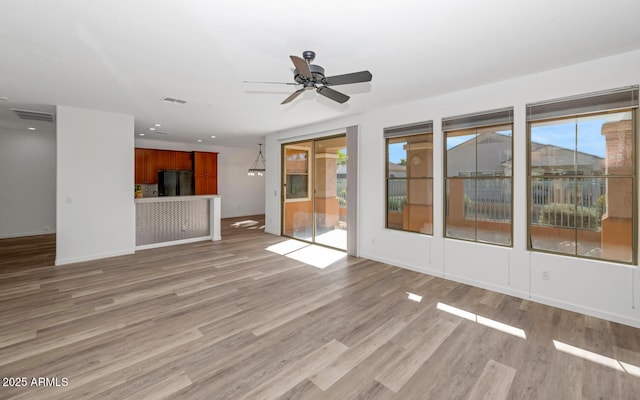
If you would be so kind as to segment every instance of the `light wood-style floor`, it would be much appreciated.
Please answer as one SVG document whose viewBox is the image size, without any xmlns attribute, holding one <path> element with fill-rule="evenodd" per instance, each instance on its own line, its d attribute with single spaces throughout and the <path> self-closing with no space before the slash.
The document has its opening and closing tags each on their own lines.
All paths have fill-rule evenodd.
<svg viewBox="0 0 640 400">
<path fill-rule="evenodd" d="M 263 216 L 224 220 L 223 240 L 141 251 L 133 255 L 52 268 L 54 238 L 14 239 L 0 241 L 0 378 L 27 378 L 27 387 L 0 387 L 0 399 L 353 399 L 640 399 L 640 330 L 363 259 L 346 258 L 322 270 L 264 249 L 288 239 L 262 233 Z M 32 385 L 32 378 L 41 378 L 58 387 Z M 419 302 L 409 299 L 409 293 L 422 297 Z"/>
</svg>

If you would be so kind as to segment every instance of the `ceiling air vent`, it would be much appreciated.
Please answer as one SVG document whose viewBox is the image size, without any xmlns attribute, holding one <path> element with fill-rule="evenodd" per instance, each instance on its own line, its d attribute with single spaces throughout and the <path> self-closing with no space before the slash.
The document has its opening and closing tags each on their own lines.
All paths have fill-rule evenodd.
<svg viewBox="0 0 640 400">
<path fill-rule="evenodd" d="M 165 102 L 179 104 L 185 104 L 188 102 L 185 100 L 169 97 L 164 97 L 162 100 Z"/>
<path fill-rule="evenodd" d="M 23 120 L 41 121 L 46 122 L 54 122 L 54 116 L 52 113 L 40 112 L 25 110 L 11 109 L 17 117 Z"/>
</svg>

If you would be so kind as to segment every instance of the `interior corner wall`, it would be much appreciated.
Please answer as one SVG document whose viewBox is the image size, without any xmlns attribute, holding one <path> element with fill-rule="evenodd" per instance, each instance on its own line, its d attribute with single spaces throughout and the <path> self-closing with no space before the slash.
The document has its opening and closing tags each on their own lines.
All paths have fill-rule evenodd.
<svg viewBox="0 0 640 400">
<path fill-rule="evenodd" d="M 527 242 L 527 181 L 526 104 L 545 100 L 640 84 L 640 50 L 630 52 L 443 95 L 414 101 L 358 115 L 267 135 L 267 171 L 279 171 L 280 143 L 296 138 L 353 125 L 359 125 L 358 179 L 359 183 L 358 254 L 362 257 L 531 300 L 634 326 L 640 327 L 640 274 L 637 266 L 528 251 Z M 441 120 L 446 117 L 514 106 L 513 247 L 501 247 L 444 238 L 443 147 Z M 434 232 L 433 236 L 385 229 L 385 147 L 383 135 L 384 127 L 434 120 Z M 280 177 L 276 174 L 268 174 L 265 188 L 267 232 L 279 234 L 280 205 L 279 201 Z M 550 280 L 543 279 L 542 271 L 549 272 Z M 351 101 L 358 101 L 355 95 Z"/>
<path fill-rule="evenodd" d="M 218 152 L 218 192 L 221 196 L 221 210 L 222 218 L 256 215 L 265 213 L 265 204 L 264 200 L 265 180 L 264 176 L 248 176 L 248 170 L 255 160 L 259 150 L 258 145 L 253 145 L 248 148 L 240 147 L 219 147 Z"/>
<path fill-rule="evenodd" d="M 4 128 L 0 130 L 0 194 L 0 238 L 4 238 L 54 233 L 56 228 L 56 138 L 55 131 L 49 132 L 20 130 Z"/>
<path fill-rule="evenodd" d="M 56 210 L 57 220 L 56 265 L 65 264 L 133 253 L 135 249 L 135 207 L 133 197 L 134 175 L 134 116 L 62 106 L 57 106 L 57 203 Z"/>
<path fill-rule="evenodd" d="M 254 163 L 260 147 L 256 144 L 252 144 L 244 146 L 224 146 L 176 143 L 164 141 L 135 138 L 135 147 L 180 151 L 205 151 L 218 153 L 218 192 L 221 197 L 221 217 L 225 218 L 265 214 L 265 178 L 260 176 L 247 176 L 247 170 Z"/>
</svg>

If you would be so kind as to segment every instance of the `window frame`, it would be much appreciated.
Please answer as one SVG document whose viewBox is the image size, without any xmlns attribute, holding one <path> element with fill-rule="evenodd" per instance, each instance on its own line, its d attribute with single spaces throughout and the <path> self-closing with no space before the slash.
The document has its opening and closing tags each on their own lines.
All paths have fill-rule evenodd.
<svg viewBox="0 0 640 400">
<path fill-rule="evenodd" d="M 514 248 L 514 175 L 513 171 L 515 154 L 514 149 L 514 131 L 513 107 L 493 110 L 442 119 L 443 160 L 442 187 L 443 211 L 443 230 L 442 235 L 444 239 L 458 240 L 466 242 L 510 248 Z M 474 220 L 474 239 L 447 236 L 447 218 L 449 214 L 449 196 L 448 183 L 453 180 L 466 180 L 471 179 L 475 182 L 482 180 L 498 180 L 509 179 L 511 188 L 510 195 L 509 243 L 500 243 L 477 239 L 477 215 Z M 475 139 L 474 148 L 476 157 L 475 162 L 475 171 L 467 176 L 448 176 L 448 162 L 447 133 L 472 129 L 476 130 L 502 126 L 510 125 L 511 129 L 510 143 L 511 159 L 511 175 L 492 176 L 480 175 L 478 171 L 478 165 L 477 152 L 478 148 L 477 139 L 483 134 L 478 134 Z"/>
<path fill-rule="evenodd" d="M 541 253 L 611 263 L 636 266 L 638 262 L 638 163 L 638 146 L 640 142 L 636 137 L 640 129 L 640 121 L 638 117 L 638 107 L 630 107 L 607 109 L 582 113 L 573 113 L 565 115 L 555 115 L 551 117 L 532 120 L 526 119 L 526 167 L 527 191 L 527 251 Z M 630 262 L 578 254 L 564 253 L 556 251 L 534 248 L 532 240 L 532 180 L 541 178 L 558 179 L 562 178 L 579 180 L 587 178 L 614 179 L 631 178 L 632 203 L 631 208 L 632 219 L 631 260 Z M 573 174 L 569 175 L 556 176 L 532 175 L 531 154 L 531 148 L 532 126 L 537 123 L 546 123 L 571 119 L 578 119 L 621 112 L 631 112 L 632 164 L 632 170 L 630 175 L 607 174 L 597 175 L 583 175 L 576 170 Z M 571 228 L 575 231 L 576 249 L 578 243 L 577 236 L 578 226 Z M 597 96 L 589 95 L 584 95 L 588 98 Z M 577 100 L 582 97 L 576 96 Z"/>
<path fill-rule="evenodd" d="M 384 128 L 385 174 L 384 178 L 385 184 L 385 205 L 384 213 L 385 229 L 430 236 L 434 236 L 434 228 L 433 223 L 434 217 L 433 202 L 435 197 L 434 186 L 434 178 L 433 174 L 434 168 L 434 144 L 433 121 L 423 122 L 393 127 Z M 431 223 L 431 232 L 426 232 L 389 226 L 389 181 L 397 181 L 404 180 L 406 184 L 407 198 L 408 196 L 410 182 L 417 180 L 424 181 L 430 183 L 431 189 L 431 213 L 430 217 Z M 424 135 L 426 139 L 425 143 L 429 143 L 429 136 L 431 145 L 431 164 L 429 169 L 431 170 L 431 176 L 416 177 L 392 178 L 389 169 L 389 145 L 391 140 L 398 139 L 415 137 Z M 408 159 L 405 161 L 410 164 L 411 160 Z"/>
<path fill-rule="evenodd" d="M 284 146 L 285 151 L 284 158 L 285 167 L 284 170 L 284 176 L 285 190 L 283 194 L 285 202 L 295 202 L 310 201 L 312 197 L 312 188 L 311 184 L 312 172 L 312 167 L 313 163 L 311 159 L 312 154 L 311 149 L 304 146 L 288 145 L 288 144 Z M 306 152 L 307 156 L 307 170 L 306 174 L 298 173 L 288 173 L 286 167 L 287 157 L 286 150 L 291 149 Z M 307 186 L 307 192 L 305 197 L 297 197 L 291 198 L 287 197 L 289 188 L 288 183 L 288 176 L 306 176 Z"/>
</svg>

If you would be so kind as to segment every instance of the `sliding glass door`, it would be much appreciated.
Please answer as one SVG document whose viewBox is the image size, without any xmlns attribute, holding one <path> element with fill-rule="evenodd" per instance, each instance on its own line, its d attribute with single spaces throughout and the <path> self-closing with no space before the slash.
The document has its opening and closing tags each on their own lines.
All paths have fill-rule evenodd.
<svg viewBox="0 0 640 400">
<path fill-rule="evenodd" d="M 283 195 L 283 235 L 306 241 L 313 241 L 313 210 L 312 173 L 313 141 L 283 145 L 283 186 L 282 191 Z"/>
<path fill-rule="evenodd" d="M 347 146 L 346 135 L 331 137 L 283 145 L 283 201 L 282 212 L 283 234 L 296 239 L 344 250 L 347 250 Z"/>
<path fill-rule="evenodd" d="M 314 188 L 315 243 L 346 250 L 347 234 L 347 226 L 346 215 L 347 210 L 346 197 L 347 174 L 346 165 L 347 156 L 346 141 L 346 136 L 316 140 L 314 148 L 315 163 Z"/>
</svg>

